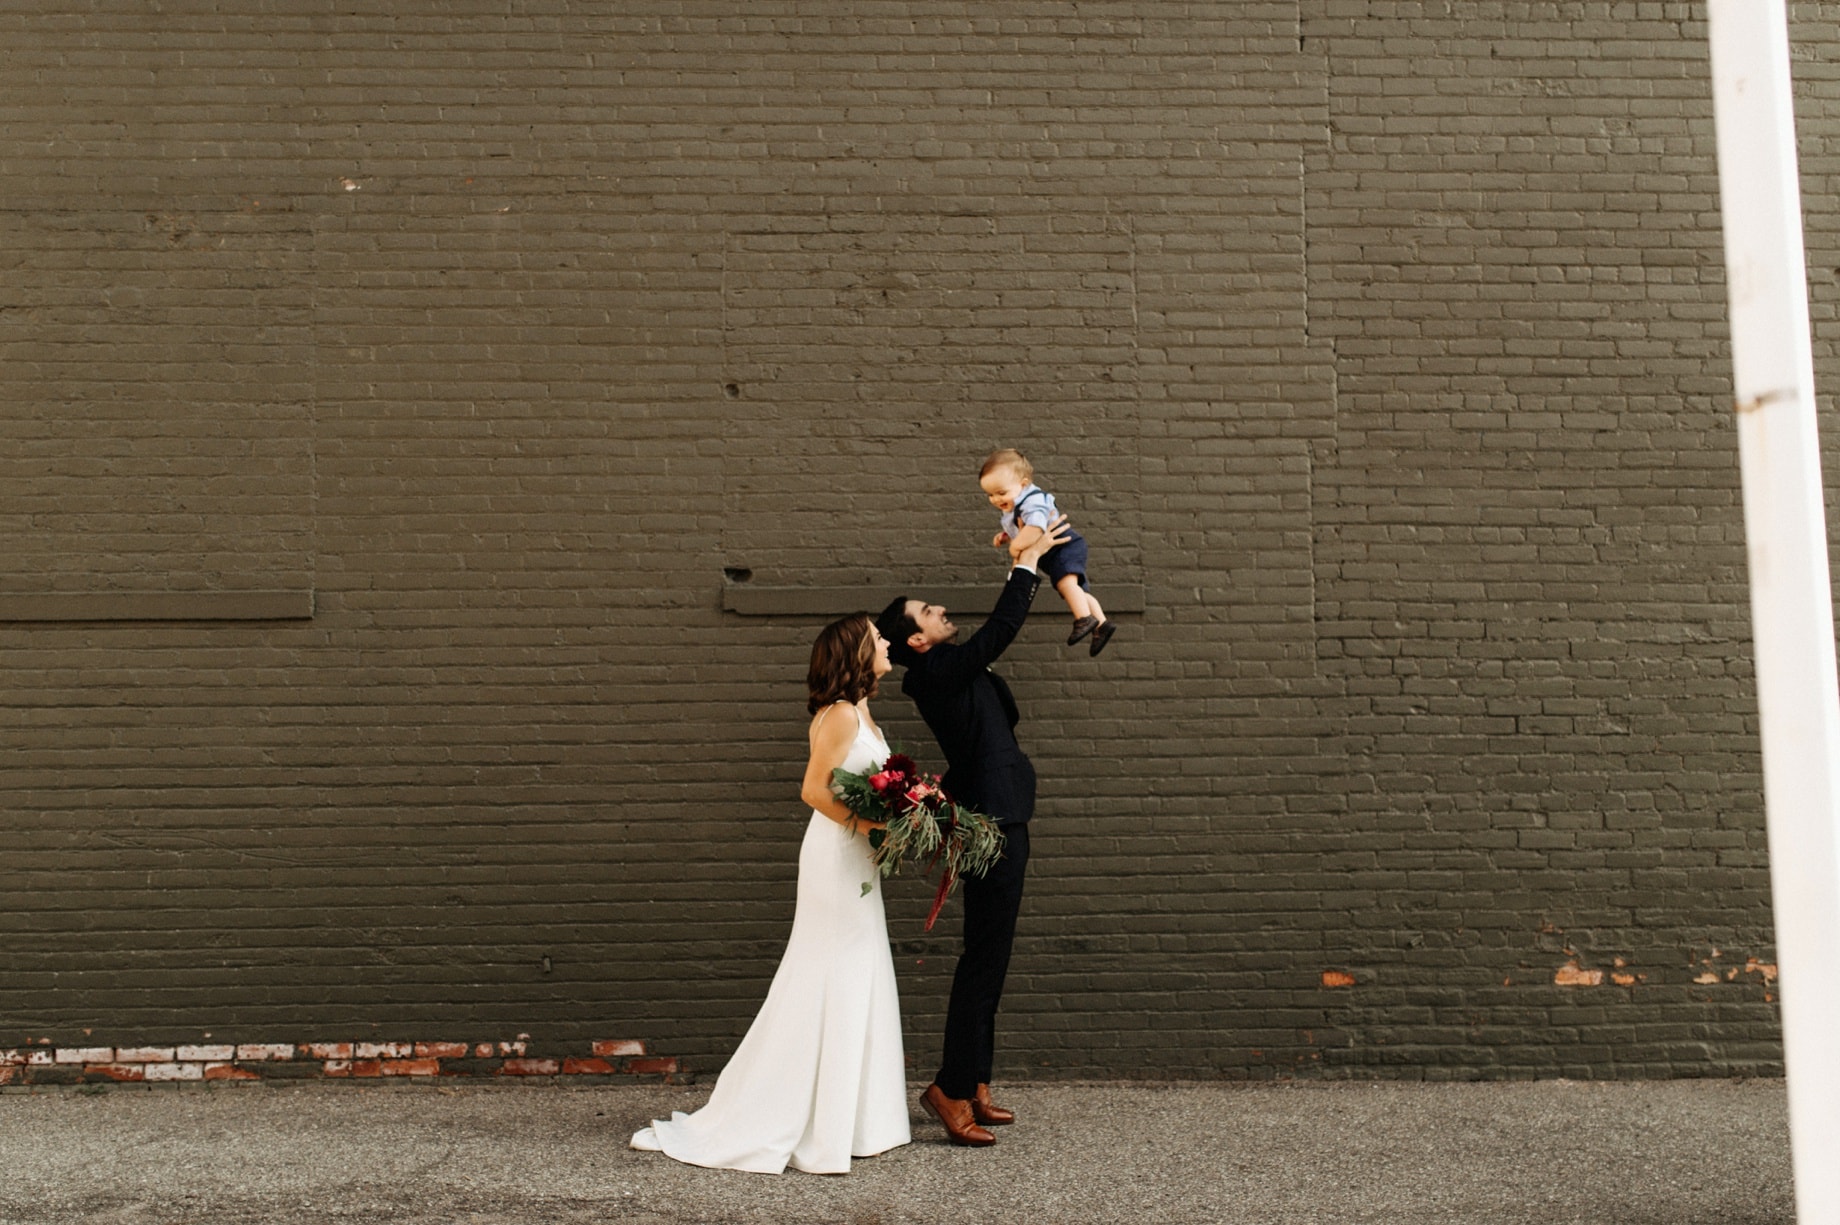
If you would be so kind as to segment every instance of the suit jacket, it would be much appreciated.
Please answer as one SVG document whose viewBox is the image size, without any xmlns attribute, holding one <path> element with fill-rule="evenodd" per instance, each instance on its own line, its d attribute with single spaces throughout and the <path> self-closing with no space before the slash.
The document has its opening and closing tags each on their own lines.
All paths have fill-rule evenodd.
<svg viewBox="0 0 1840 1225">
<path fill-rule="evenodd" d="M 1026 823 L 1033 814 L 1036 780 L 1033 767 L 1013 734 L 1019 715 L 1010 687 L 989 667 L 1012 642 L 1023 625 L 1040 580 L 1037 574 L 1014 568 L 991 615 L 975 634 L 963 643 L 942 643 L 909 659 L 901 690 L 912 698 L 949 762 L 942 781 L 956 800 L 1004 825 Z"/>
</svg>

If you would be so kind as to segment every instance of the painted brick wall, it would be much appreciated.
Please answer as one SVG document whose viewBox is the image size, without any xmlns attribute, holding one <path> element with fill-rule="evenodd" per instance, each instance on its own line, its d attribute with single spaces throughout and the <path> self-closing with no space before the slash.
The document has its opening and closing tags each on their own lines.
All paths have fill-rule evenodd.
<svg viewBox="0 0 1840 1225">
<path fill-rule="evenodd" d="M 725 588 L 858 588 L 860 605 L 1000 578 L 974 468 L 991 445 L 1021 444 L 1094 543 L 1094 587 L 1142 594 L 1104 658 L 1068 653 L 1052 596 L 1006 661 L 1043 782 L 1031 883 L 1003 1025 L 1010 1075 L 1709 1075 L 1780 1067 L 1704 31 L 1694 4 L 887 0 L 324 4 L 112 3 L 0 13 L 0 886 L 0 1047 L 123 1051 L 195 1044 L 491 1043 L 512 1032 L 562 1054 L 614 1032 L 692 1073 L 718 1069 L 767 987 L 792 913 L 807 643 L 825 616 L 724 612 Z M 1840 30 L 1807 5 L 1795 24 L 1820 378 L 1835 381 Z M 922 934 L 926 886 L 902 877 L 888 893 L 912 1059 L 931 1071 L 951 961 L 951 921 Z M 253 615 L 225 595 L 311 593 L 312 615 Z M 895 695 L 877 706 L 894 739 L 927 756 L 926 731 Z"/>
</svg>

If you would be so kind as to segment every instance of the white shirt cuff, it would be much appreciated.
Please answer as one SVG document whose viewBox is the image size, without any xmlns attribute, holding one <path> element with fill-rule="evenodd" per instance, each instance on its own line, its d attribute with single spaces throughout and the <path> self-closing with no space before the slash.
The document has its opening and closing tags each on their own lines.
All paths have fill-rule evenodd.
<svg viewBox="0 0 1840 1225">
<path fill-rule="evenodd" d="M 1038 576 L 1038 572 L 1035 567 L 1024 563 L 1017 562 L 1013 564 L 1012 573 L 1017 570 L 1022 570 Z"/>
</svg>

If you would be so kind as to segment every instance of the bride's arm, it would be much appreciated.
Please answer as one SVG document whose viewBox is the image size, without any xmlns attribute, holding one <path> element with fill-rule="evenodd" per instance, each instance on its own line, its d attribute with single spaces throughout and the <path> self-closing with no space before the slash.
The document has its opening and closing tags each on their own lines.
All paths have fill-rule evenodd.
<svg viewBox="0 0 1840 1225">
<path fill-rule="evenodd" d="M 811 752 L 801 791 L 803 801 L 830 819 L 855 830 L 865 831 L 883 827 L 884 823 L 857 819 L 831 790 L 832 772 L 842 764 L 856 738 L 857 716 L 853 709 L 847 714 L 832 707 L 815 716 L 809 735 Z"/>
</svg>

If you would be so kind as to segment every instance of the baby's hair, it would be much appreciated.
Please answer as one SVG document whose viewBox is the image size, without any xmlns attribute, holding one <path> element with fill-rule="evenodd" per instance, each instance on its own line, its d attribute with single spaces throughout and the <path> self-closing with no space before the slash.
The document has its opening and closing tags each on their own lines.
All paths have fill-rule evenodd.
<svg viewBox="0 0 1840 1225">
<path fill-rule="evenodd" d="M 1025 483 L 1033 478 L 1033 468 L 1030 462 L 1020 451 L 1009 448 L 993 451 L 984 461 L 979 473 L 980 480 L 998 468 L 1008 468 Z"/>
</svg>

